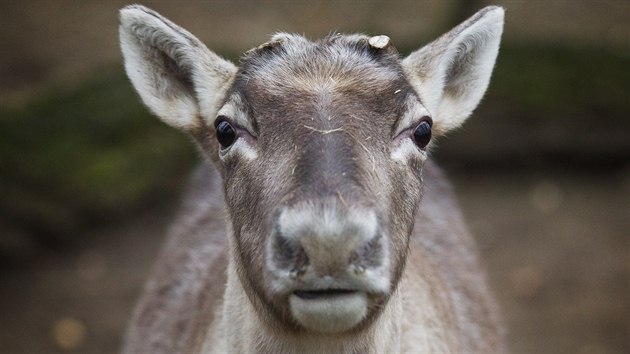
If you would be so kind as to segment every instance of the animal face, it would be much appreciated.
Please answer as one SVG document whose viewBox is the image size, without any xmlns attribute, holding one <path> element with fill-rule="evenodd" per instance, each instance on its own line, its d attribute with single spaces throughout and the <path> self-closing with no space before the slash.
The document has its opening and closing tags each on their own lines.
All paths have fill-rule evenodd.
<svg viewBox="0 0 630 354">
<path fill-rule="evenodd" d="M 316 42 L 297 36 L 281 35 L 247 55 L 213 123 L 219 143 L 219 163 L 224 174 L 226 199 L 232 217 L 237 257 L 243 265 L 240 273 L 243 283 L 252 285 L 250 294 L 263 300 L 284 323 L 295 323 L 319 331 L 346 330 L 371 317 L 396 287 L 405 261 L 407 245 L 422 188 L 421 175 L 432 120 L 406 78 L 396 50 L 391 46 L 376 48 L 369 45 L 369 37 L 332 35 Z M 344 314 L 335 321 L 328 320 L 332 314 Z"/>
</svg>

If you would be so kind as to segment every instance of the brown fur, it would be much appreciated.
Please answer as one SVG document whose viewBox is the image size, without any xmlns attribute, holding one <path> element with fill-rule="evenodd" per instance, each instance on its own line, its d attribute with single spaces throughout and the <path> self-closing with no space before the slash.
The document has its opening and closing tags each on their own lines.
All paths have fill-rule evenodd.
<svg viewBox="0 0 630 354">
<path fill-rule="evenodd" d="M 185 199 L 186 203 L 172 229 L 169 241 L 161 253 L 142 300 L 135 312 L 128 338 L 126 352 L 197 352 L 201 347 L 211 323 L 217 321 L 214 309 L 222 307 L 222 295 L 226 278 L 227 236 L 219 216 L 203 206 L 211 199 L 219 202 L 222 198 L 218 175 L 210 165 L 205 165 L 197 171 Z M 416 226 L 410 245 L 410 254 L 405 273 L 409 284 L 419 283 L 414 278 L 430 277 L 426 281 L 434 297 L 441 299 L 441 313 L 446 317 L 433 319 L 453 328 L 453 333 L 460 333 L 458 337 L 448 339 L 458 344 L 456 351 L 481 352 L 501 352 L 505 350 L 498 312 L 495 303 L 488 292 L 479 259 L 472 239 L 465 229 L 462 217 L 457 211 L 451 190 L 436 165 L 429 163 L 425 168 L 426 191 L 423 206 L 415 221 Z M 183 296 L 174 292 L 158 291 L 160 283 L 163 287 L 181 284 L 182 280 L 191 277 L 190 270 L 199 267 L 199 259 L 204 259 L 199 278 L 194 280 L 204 287 L 197 287 Z M 408 318 L 402 331 L 413 331 L 415 318 Z M 417 297 L 412 290 L 404 299 L 413 305 Z M 218 232 L 199 232 L 202 230 L 217 230 Z M 192 211 L 203 209 L 202 213 Z M 442 257 L 445 252 L 450 257 Z"/>
<path fill-rule="evenodd" d="M 426 149 L 413 145 L 413 127 L 431 114 L 437 127 L 462 124 L 447 117 L 433 102 L 440 95 L 472 111 L 481 95 L 450 97 L 455 91 L 464 93 L 487 86 L 488 61 L 498 49 L 495 23 L 503 14 L 495 8 L 484 11 L 411 58 L 431 57 L 417 66 L 401 61 L 395 47 L 374 48 L 366 35 L 331 35 L 313 43 L 301 36 L 278 34 L 268 43 L 246 53 L 238 71 L 208 51 L 193 36 L 146 8 L 134 7 L 128 11 L 122 25 L 123 50 L 128 60 L 128 73 L 144 99 L 164 120 L 190 133 L 215 166 L 205 165 L 198 170 L 186 195 L 184 205 L 135 312 L 126 341 L 125 352 L 398 352 L 496 352 L 504 349 L 498 315 L 473 241 L 468 233 L 444 175 L 426 158 L 432 143 Z M 326 276 L 342 284 L 346 278 L 367 284 L 364 290 L 366 311 L 346 330 L 328 333 L 310 328 L 299 320 L 291 303 L 296 290 L 305 290 Z M 218 116 L 228 121 L 237 133 L 237 140 L 230 148 L 221 148 L 215 138 L 214 123 Z M 284 235 L 281 215 L 291 211 L 296 225 L 309 228 L 304 235 Z M 298 264 L 306 269 L 288 277 L 274 266 L 292 268 L 293 257 L 285 248 L 304 253 Z M 142 60 L 148 60 L 168 75 L 158 76 L 143 72 Z M 330 230 L 349 230 L 326 236 L 315 219 L 328 221 Z M 357 223 L 371 216 L 373 221 L 363 234 L 354 235 L 352 230 L 362 230 Z M 427 81 L 436 87 L 419 87 L 431 72 L 447 81 Z M 346 273 L 359 263 L 364 269 L 356 273 Z M 196 110 L 195 116 L 177 117 L 177 108 L 187 115 Z M 470 44 L 474 50 L 459 50 Z M 287 290 L 276 284 L 291 284 Z M 192 99 L 199 107 L 186 104 Z M 494 32 L 484 29 L 492 24 Z"/>
</svg>

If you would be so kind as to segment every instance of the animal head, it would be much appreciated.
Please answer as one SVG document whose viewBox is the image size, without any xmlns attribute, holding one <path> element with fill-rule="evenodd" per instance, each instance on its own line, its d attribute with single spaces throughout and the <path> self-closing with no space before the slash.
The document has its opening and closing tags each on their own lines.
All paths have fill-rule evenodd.
<svg viewBox="0 0 630 354">
<path fill-rule="evenodd" d="M 245 53 L 238 67 L 216 55 L 190 33 L 145 7 L 131 6 L 121 10 L 120 39 L 128 75 L 145 104 L 165 122 L 192 135 L 222 174 L 230 227 L 230 252 L 240 281 L 254 307 L 274 324 L 294 330 L 334 333 L 352 331 L 373 320 L 395 290 L 405 265 L 410 235 L 423 190 L 422 169 L 435 138 L 460 125 L 474 110 L 487 88 L 499 46 L 503 23 L 503 9 L 490 6 L 428 45 L 402 59 L 388 37 L 332 34 L 314 42 L 296 34 L 275 34 L 270 41 Z"/>
</svg>

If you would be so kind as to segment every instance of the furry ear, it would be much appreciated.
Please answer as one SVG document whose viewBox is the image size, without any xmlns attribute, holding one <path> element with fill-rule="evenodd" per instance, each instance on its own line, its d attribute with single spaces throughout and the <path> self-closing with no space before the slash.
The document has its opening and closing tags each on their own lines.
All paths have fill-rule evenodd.
<svg viewBox="0 0 630 354">
<path fill-rule="evenodd" d="M 483 9 L 461 24 L 431 43 L 409 55 L 402 63 L 409 80 L 419 95 L 423 103 L 432 115 L 435 130 L 439 135 L 461 125 L 476 107 L 487 89 L 498 51 L 504 22 L 504 9 L 492 6 Z"/>
<path fill-rule="evenodd" d="M 200 117 L 213 118 L 236 72 L 236 67 L 209 50 L 204 44 L 191 34 L 155 12 L 143 6 L 134 5 L 123 8 L 120 12 L 120 41 L 127 74 L 143 101 L 154 113 L 171 126 L 191 132 L 201 124 Z"/>
</svg>

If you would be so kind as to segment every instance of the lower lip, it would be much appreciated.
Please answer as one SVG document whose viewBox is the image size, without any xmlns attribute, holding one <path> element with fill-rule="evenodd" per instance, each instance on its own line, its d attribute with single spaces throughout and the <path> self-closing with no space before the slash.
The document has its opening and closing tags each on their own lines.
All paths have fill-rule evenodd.
<svg viewBox="0 0 630 354">
<path fill-rule="evenodd" d="M 367 294 L 361 291 L 351 290 L 328 289 L 326 290 L 294 291 L 289 298 L 289 304 L 290 310 L 294 318 L 306 329 L 322 333 L 339 333 L 350 329 L 362 321 L 367 316 L 368 302 Z"/>
</svg>

